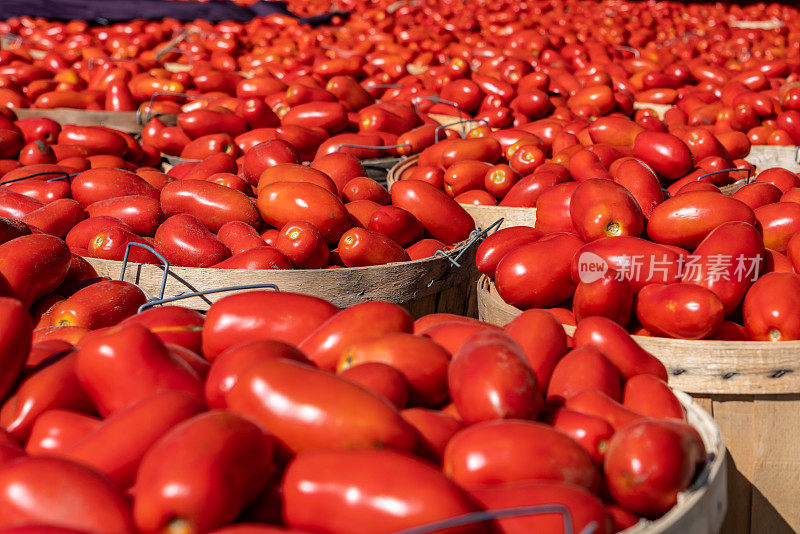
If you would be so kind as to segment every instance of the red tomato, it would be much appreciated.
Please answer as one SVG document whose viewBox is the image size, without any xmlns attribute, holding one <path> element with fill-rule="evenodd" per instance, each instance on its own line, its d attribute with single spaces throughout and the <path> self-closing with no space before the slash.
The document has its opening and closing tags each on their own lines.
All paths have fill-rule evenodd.
<svg viewBox="0 0 800 534">
<path fill-rule="evenodd" d="M 571 397 L 586 389 L 595 389 L 604 393 L 614 400 L 621 400 L 621 380 L 619 372 L 612 362 L 596 347 L 589 345 L 585 345 L 572 350 L 565 355 L 555 366 L 548 386 L 546 399 L 549 404 L 562 404 Z"/>
<path fill-rule="evenodd" d="M 443 475 L 437 466 L 406 454 L 388 450 L 314 450 L 300 453 L 289 463 L 281 485 L 284 506 L 283 513 L 287 525 L 292 528 L 329 532 L 333 534 L 386 534 L 468 513 L 475 509 L 461 489 Z M 397 504 L 397 510 L 389 509 L 382 505 L 383 498 Z M 393 481 L 390 489 L 385 483 L 390 477 Z"/>
<path fill-rule="evenodd" d="M 475 223 L 471 216 L 456 202 L 450 198 L 443 192 L 428 184 L 417 180 L 404 180 L 394 184 L 391 189 L 391 196 L 392 204 L 408 211 L 418 219 L 432 237 L 449 245 L 455 244 L 466 239 L 475 228 Z"/>
<path fill-rule="evenodd" d="M 249 292 L 227 296 L 214 303 L 208 310 L 202 333 L 202 353 L 211 362 L 222 352 L 229 347 L 248 341 L 260 339 L 274 339 L 297 345 L 340 310 L 336 306 L 320 298 L 293 293 L 263 290 Z"/>
<path fill-rule="evenodd" d="M 794 273 L 780 272 L 773 272 L 764 275 L 751 285 L 744 298 L 743 306 L 744 326 L 751 341 L 783 341 L 800 339 L 800 286 L 800 275 Z"/>
<path fill-rule="evenodd" d="M 220 240 L 212 233 L 206 227 L 200 220 L 187 213 L 181 213 L 170 217 L 160 225 L 155 235 L 154 248 L 163 255 L 172 265 L 194 267 L 208 267 L 216 264 L 230 257 L 230 252 Z"/>
<path fill-rule="evenodd" d="M 667 372 L 663 364 L 651 354 L 639 346 L 622 326 L 605 317 L 595 316 L 586 318 L 579 323 L 573 335 L 573 343 L 576 348 L 585 345 L 593 345 L 601 351 L 617 368 L 624 379 L 628 379 L 639 374 L 650 374 L 667 381 Z"/>
<path fill-rule="evenodd" d="M 93 470 L 70 461 L 54 458 L 27 457 L 17 460 L 0 471 L 0 503 L 0 528 L 37 524 L 44 524 L 73 529 L 78 531 L 131 533 L 135 532 L 129 506 L 119 489 L 106 478 Z M 63 499 L 66 494 L 73 495 L 72 499 Z"/>
<path fill-rule="evenodd" d="M 366 448 L 385 447 L 411 451 L 416 447 L 416 436 L 413 430 L 386 400 L 351 382 L 291 360 L 275 359 L 256 363 L 243 372 L 226 396 L 228 409 L 251 418 L 264 427 L 269 429 L 284 450 L 293 453 L 319 448 L 334 447 Z M 358 417 L 353 417 L 352 406 L 359 406 Z"/>
<path fill-rule="evenodd" d="M 507 303 L 521 308 L 548 307 L 557 305 L 571 296 L 575 288 L 570 272 L 570 264 L 574 255 L 585 244 L 579 238 L 566 234 L 556 234 L 546 239 L 524 245 L 505 255 L 498 265 L 496 271 L 496 281 L 498 293 Z"/>
<path fill-rule="evenodd" d="M 448 369 L 448 386 L 451 398 L 460 416 L 467 424 L 496 419 L 535 419 L 541 408 L 541 390 L 520 346 L 508 335 L 497 332 L 481 332 L 469 337 L 455 353 Z"/>
<path fill-rule="evenodd" d="M 625 188 L 610 180 L 598 179 L 590 179 L 580 183 L 573 193 L 570 200 L 570 212 L 574 228 L 582 239 L 587 242 L 607 236 L 629 235 L 637 237 L 642 233 L 644 225 L 644 217 L 642 211 L 633 195 Z"/>
<path fill-rule="evenodd" d="M 743 202 L 719 193 L 704 191 L 692 191 L 666 200 L 654 209 L 649 220 L 647 230 L 649 237 L 655 242 L 692 249 L 699 245 L 702 240 L 717 227 L 727 222 L 738 221 L 755 224 L 756 219 L 752 209 Z"/>
<path fill-rule="evenodd" d="M 259 191 L 257 207 L 265 221 L 275 227 L 282 228 L 285 224 L 295 221 L 305 221 L 314 225 L 322 234 L 328 244 L 336 244 L 344 233 L 351 227 L 350 219 L 347 211 L 339 199 L 324 188 L 308 183 L 277 182 L 266 186 Z"/>
<path fill-rule="evenodd" d="M 139 529 L 150 532 L 184 528 L 199 532 L 205 532 L 232 522 L 246 506 L 250 504 L 267 484 L 272 465 L 274 446 L 273 438 L 253 422 L 230 412 L 220 410 L 203 413 L 182 422 L 163 435 L 145 454 L 138 471 L 134 504 L 134 518 Z M 176 492 L 170 490 L 177 487 L 183 490 Z"/>
<path fill-rule="evenodd" d="M 623 395 L 623 405 L 646 416 L 657 418 L 669 418 L 681 420 L 685 420 L 685 415 L 680 402 L 665 382 L 651 375 L 637 375 L 626 382 Z"/>
<path fill-rule="evenodd" d="M 724 309 L 721 301 L 714 292 L 704 287 L 689 283 L 665 284 L 651 284 L 644 287 L 637 295 L 636 314 L 641 324 L 650 332 L 659 336 L 686 339 L 704 339 L 714 334 L 724 319 Z"/>
<path fill-rule="evenodd" d="M 133 324 L 111 328 L 92 336 L 90 340 L 83 340 L 77 354 L 76 373 L 82 386 L 92 399 L 100 415 L 107 415 L 117 412 L 149 394 L 165 389 L 185 392 L 199 399 L 203 399 L 203 389 L 200 377 L 184 362 L 175 358 L 155 335 L 141 325 Z M 137 376 L 137 380 L 122 380 L 129 376 Z"/>
<path fill-rule="evenodd" d="M 682 422 L 662 420 L 643 420 L 632 424 L 617 432 L 610 441 L 604 464 L 607 485 L 613 498 L 628 509 L 645 516 L 658 517 L 676 504 L 678 494 L 689 486 L 697 468 L 705 462 L 706 454 L 701 438 L 694 428 Z"/>
<path fill-rule="evenodd" d="M 349 348 L 357 343 L 380 338 L 393 333 L 410 333 L 413 328 L 413 318 L 403 307 L 387 302 L 375 301 L 356 304 L 339 312 L 311 332 L 309 336 L 297 343 L 299 349 L 303 352 L 322 369 L 333 370 L 347 358 Z"/>
<path fill-rule="evenodd" d="M 564 434 L 545 424 L 529 421 L 512 421 L 501 420 L 477 423 L 458 432 L 450 441 L 445 450 L 443 462 L 443 471 L 456 482 L 463 486 L 479 484 L 497 484 L 523 481 L 548 480 L 569 483 L 589 489 L 597 488 L 600 475 L 589 455 L 579 444 Z"/>
<path fill-rule="evenodd" d="M 447 371 L 450 360 L 450 354 L 436 343 L 425 338 L 401 332 L 383 334 L 372 339 L 354 342 L 346 349 L 338 363 L 337 370 L 341 372 L 355 366 L 373 362 L 379 362 L 390 365 L 401 372 L 409 384 L 411 404 L 431 407 L 440 405 L 447 398 Z"/>
</svg>

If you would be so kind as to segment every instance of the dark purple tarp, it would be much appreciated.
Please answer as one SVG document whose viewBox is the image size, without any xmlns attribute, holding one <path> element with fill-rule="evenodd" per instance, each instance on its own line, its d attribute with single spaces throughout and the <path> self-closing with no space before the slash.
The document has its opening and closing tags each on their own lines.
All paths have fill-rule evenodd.
<svg viewBox="0 0 800 534">
<path fill-rule="evenodd" d="M 260 1 L 248 7 L 240 6 L 230 1 L 218 0 L 202 2 L 159 0 L 0 0 L 0 20 L 22 16 L 40 17 L 52 20 L 84 20 L 92 22 L 116 22 L 137 19 L 159 20 L 169 18 L 185 21 L 199 19 L 215 22 L 226 20 L 245 22 L 255 17 L 273 14 L 283 14 L 298 18 L 301 23 L 316 24 L 328 23 L 334 15 L 347 15 L 343 13 L 328 13 L 306 18 L 299 17 L 288 11 L 285 1 Z"/>
</svg>

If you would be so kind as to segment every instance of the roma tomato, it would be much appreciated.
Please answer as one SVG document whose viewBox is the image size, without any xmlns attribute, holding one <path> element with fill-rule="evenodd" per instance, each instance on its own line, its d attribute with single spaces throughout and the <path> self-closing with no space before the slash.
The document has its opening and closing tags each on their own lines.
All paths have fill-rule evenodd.
<svg viewBox="0 0 800 534">
<path fill-rule="evenodd" d="M 509 253 L 499 262 L 496 271 L 496 280 L 498 293 L 507 303 L 521 308 L 552 307 L 568 299 L 574 291 L 575 287 L 570 272 L 570 264 L 574 255 L 585 244 L 578 238 L 568 234 L 556 234 L 546 239 L 524 245 Z"/>
<path fill-rule="evenodd" d="M 299 453 L 288 465 L 281 486 L 284 520 L 289 527 L 338 534 L 387 534 L 472 512 L 474 507 L 461 489 L 445 477 L 435 465 L 403 453 L 387 450 L 316 450 Z M 379 504 L 383 498 L 399 505 L 397 511 L 392 511 Z M 391 488 L 387 489 L 385 482 L 389 477 L 394 481 Z"/>
<path fill-rule="evenodd" d="M 428 339 L 401 332 L 395 332 L 367 340 L 355 342 L 346 349 L 337 365 L 337 369 L 340 373 L 354 366 L 375 362 L 387 364 L 399 370 L 408 382 L 410 389 L 410 401 L 412 405 L 435 407 L 441 404 L 447 398 L 447 371 L 451 355 L 439 345 Z"/>
<path fill-rule="evenodd" d="M 212 233 L 206 227 L 200 220 L 187 213 L 182 213 L 171 216 L 163 223 L 159 227 L 155 234 L 154 248 L 163 255 L 172 265 L 194 267 L 207 267 L 217 264 L 230 256 L 230 252 L 220 240 Z"/>
<path fill-rule="evenodd" d="M 602 418 L 563 408 L 558 408 L 549 419 L 553 427 L 565 433 L 581 445 L 598 465 L 601 465 L 610 439 L 614 433 L 614 428 Z"/>
<path fill-rule="evenodd" d="M 504 327 L 504 331 L 521 346 L 524 352 L 527 360 L 533 371 L 539 387 L 543 393 L 546 389 L 555 365 L 567 351 L 567 337 L 562 326 L 554 315 L 545 310 L 531 309 L 523 312 Z"/>
<path fill-rule="evenodd" d="M 211 232 L 218 232 L 224 224 L 234 221 L 240 221 L 256 228 L 260 226 L 261 218 L 257 210 L 249 198 L 240 192 L 218 184 L 202 180 L 182 179 L 166 185 L 161 191 L 160 196 L 161 206 L 165 217 L 169 218 L 173 215 L 184 213 L 191 215 L 199 220 Z"/>
<path fill-rule="evenodd" d="M 572 308 L 576 321 L 581 321 L 584 317 L 595 316 L 601 316 L 609 318 L 623 326 L 627 327 L 633 310 L 634 292 L 629 282 L 623 278 L 618 277 L 618 273 L 611 268 L 598 279 L 592 280 L 587 277 L 578 283 L 573 298 Z"/>
<path fill-rule="evenodd" d="M 767 259 L 761 235 L 752 224 L 741 222 L 730 222 L 721 225 L 712 231 L 696 248 L 691 261 L 685 265 L 682 281 L 698 285 L 709 289 L 717 295 L 722 302 L 726 317 L 734 312 L 741 302 L 750 286 L 764 269 Z"/>
<path fill-rule="evenodd" d="M 432 237 L 449 245 L 455 244 L 466 239 L 475 228 L 475 223 L 471 216 L 456 202 L 440 190 L 429 184 L 418 180 L 404 180 L 393 184 L 391 191 L 391 199 L 393 205 L 406 210 L 416 217 Z"/>
<path fill-rule="evenodd" d="M 145 532 L 155 532 L 185 529 L 195 532 L 206 532 L 232 522 L 246 506 L 252 502 L 266 485 L 273 467 L 274 442 L 271 436 L 250 420 L 227 411 L 218 410 L 200 414 L 182 422 L 164 434 L 145 454 L 137 474 L 133 511 L 137 527 Z"/>
<path fill-rule="evenodd" d="M 26 308 L 42 297 L 52 292 L 66 279 L 71 261 L 71 253 L 65 242 L 56 237 L 44 234 L 33 234 L 18 237 L 0 245 L 0 289 L 4 294 L 19 299 Z"/>
<path fill-rule="evenodd" d="M 506 334 L 495 332 L 480 332 L 468 338 L 454 355 L 448 370 L 448 386 L 450 397 L 463 421 L 468 424 L 495 419 L 535 419 L 541 408 L 541 391 L 521 347 Z"/>
<path fill-rule="evenodd" d="M 410 451 L 416 448 L 416 434 L 388 401 L 349 381 L 291 360 L 275 359 L 258 362 L 244 371 L 226 396 L 228 409 L 251 418 L 264 428 L 269 428 L 285 452 L 296 453 L 312 449 L 336 447 L 363 448 L 384 447 Z M 353 417 L 352 406 L 359 406 L 359 417 Z"/>
<path fill-rule="evenodd" d="M 498 230 L 486 238 L 479 246 L 476 252 L 476 266 L 478 270 L 491 278 L 494 278 L 497 266 L 504 256 L 522 245 L 537 241 L 544 235 L 538 230 L 525 226 L 515 226 Z"/>
<path fill-rule="evenodd" d="M 633 148 L 633 156 L 645 162 L 661 177 L 668 180 L 674 180 L 680 178 L 690 171 L 693 166 L 693 157 L 691 151 L 681 139 L 669 133 L 655 132 L 645 132 L 638 133 L 634 141 Z"/>
<path fill-rule="evenodd" d="M 590 179 L 580 183 L 573 193 L 570 200 L 570 213 L 573 225 L 578 234 L 584 241 L 588 242 L 607 236 L 618 236 L 627 235 L 637 237 L 642 233 L 644 225 L 644 216 L 641 209 L 636 200 L 630 192 L 622 186 L 610 180 L 598 179 Z"/>
<path fill-rule="evenodd" d="M 406 406 L 409 396 L 409 385 L 403 374 L 393 366 L 379 362 L 368 362 L 347 368 L 339 373 L 340 377 L 355 383 L 390 402 L 396 408 L 400 410 Z"/>
<path fill-rule="evenodd" d="M 684 411 L 679 401 L 665 382 L 651 375 L 637 375 L 626 382 L 623 394 L 623 405 L 646 416 L 657 418 L 669 418 L 681 420 L 685 420 Z"/>
<path fill-rule="evenodd" d="M 0 470 L 0 511 L 0 529 L 33 524 L 44 524 L 73 529 L 79 531 L 133 534 L 135 530 L 131 516 L 130 508 L 120 490 L 106 478 L 93 470 L 70 461 L 54 458 L 24 457 Z M 74 498 L 65 500 L 64 494 L 70 494 Z"/>
<path fill-rule="evenodd" d="M 115 325 L 124 319 L 134 315 L 138 312 L 138 308 L 148 300 L 139 287 L 128 282 L 116 280 L 103 280 L 81 289 L 55 307 L 52 313 L 52 326 L 80 326 L 93 330 Z"/>
<path fill-rule="evenodd" d="M 159 200 L 160 191 L 135 174 L 126 170 L 111 168 L 97 168 L 81 172 L 71 183 L 72 197 L 85 208 L 95 202 L 112 198 L 133 195 L 140 195 Z"/>
<path fill-rule="evenodd" d="M 792 236 L 800 231 L 800 204 L 793 202 L 777 202 L 759 207 L 754 211 L 758 227 L 763 236 L 763 242 L 765 247 L 781 253 L 786 253 L 788 243 Z"/>
<path fill-rule="evenodd" d="M 100 415 L 109 415 L 156 391 L 165 390 L 183 391 L 199 399 L 203 399 L 203 386 L 200 378 L 186 363 L 174 357 L 157 337 L 143 326 L 133 324 L 111 328 L 92 336 L 91 339 L 83 340 L 77 354 L 76 373 L 82 386 L 92 399 Z M 123 380 L 131 376 L 136 376 L 138 380 Z"/>
<path fill-rule="evenodd" d="M 604 464 L 606 480 L 611 496 L 626 508 L 640 514 L 651 517 L 657 517 L 673 507 L 677 501 L 677 494 L 689 486 L 699 465 L 705 463 L 706 453 L 701 437 L 694 428 L 682 422 L 661 420 L 643 420 L 632 424 L 617 432 L 610 441 Z"/>
<path fill-rule="evenodd" d="M 751 341 L 783 341 L 800 339 L 800 275 L 794 273 L 778 272 L 773 272 L 761 276 L 748 290 L 743 302 L 743 308 L 744 326 Z"/>
<path fill-rule="evenodd" d="M 667 372 L 662 362 L 639 346 L 622 326 L 605 317 L 594 316 L 585 319 L 579 323 L 573 335 L 573 343 L 576 348 L 585 345 L 593 345 L 601 351 L 617 368 L 624 379 L 628 379 L 639 374 L 651 374 L 665 381 L 667 380 Z"/>
<path fill-rule="evenodd" d="M 585 345 L 572 350 L 565 355 L 554 367 L 547 390 L 546 401 L 550 404 L 562 404 L 571 397 L 587 389 L 595 389 L 602 392 L 617 401 L 621 399 L 621 379 L 618 370 L 608 358 L 596 347 L 589 345 Z"/>
<path fill-rule="evenodd" d="M 320 298 L 294 293 L 263 290 L 226 296 L 214 303 L 208 310 L 202 333 L 202 353 L 209 361 L 213 361 L 225 349 L 244 342 L 259 339 L 274 339 L 297 345 L 340 310 L 336 306 Z"/>
<path fill-rule="evenodd" d="M 119 325 L 140 324 L 147 328 L 166 344 L 167 343 L 182 346 L 196 353 L 201 353 L 201 333 L 204 321 L 203 315 L 196 311 L 176 306 L 163 306 L 148 309 L 121 321 Z"/>
<path fill-rule="evenodd" d="M 141 236 L 153 236 L 164 218 L 159 200 L 148 196 L 138 195 L 128 195 L 99 201 L 91 204 L 85 208 L 89 217 L 113 217 L 126 223 L 132 231 Z"/>
<path fill-rule="evenodd" d="M 638 293 L 636 303 L 636 314 L 641 324 L 649 331 L 656 335 L 684 339 L 704 339 L 714 334 L 724 319 L 724 307 L 718 296 L 709 289 L 695 284 L 678 283 L 669 285 L 651 284 L 646 286 Z"/>
<path fill-rule="evenodd" d="M 334 370 L 346 355 L 349 348 L 357 343 L 381 338 L 392 333 L 411 333 L 413 328 L 413 318 L 403 307 L 387 302 L 371 301 L 357 304 L 340 311 L 312 331 L 309 336 L 298 343 L 298 348 L 306 354 L 322 369 Z"/>
<path fill-rule="evenodd" d="M 298 221 L 305 221 L 314 225 L 321 233 L 329 245 L 337 244 L 341 237 L 351 226 L 349 215 L 341 201 L 327 190 L 319 186 L 309 183 L 276 182 L 268 185 L 259 191 L 257 205 L 258 209 L 265 221 L 273 226 L 281 228 L 289 222 Z"/>
<path fill-rule="evenodd" d="M 655 242 L 690 249 L 697 247 L 708 234 L 722 224 L 732 221 L 740 221 L 755 225 L 756 219 L 753 210 L 743 202 L 719 193 L 707 191 L 691 191 L 666 200 L 654 209 L 648 222 L 647 231 L 650 238 Z"/>
<path fill-rule="evenodd" d="M 402 246 L 386 235 L 361 228 L 352 228 L 343 234 L 339 242 L 338 249 L 341 260 L 346 267 L 361 267 L 408 261 L 411 259 Z"/>
<path fill-rule="evenodd" d="M 275 246 L 288 257 L 296 268 L 303 269 L 312 269 L 323 268 L 329 264 L 329 251 L 324 238 L 317 228 L 308 222 L 301 221 L 287 224 L 282 228 L 276 242 Z"/>
<path fill-rule="evenodd" d="M 543 423 L 515 420 L 500 420 L 477 423 L 461 430 L 448 442 L 443 459 L 443 472 L 463 487 L 478 484 L 497 484 L 523 481 L 548 480 L 573 484 L 592 490 L 598 487 L 599 473 L 588 453 L 576 442 L 566 435 Z"/>
<path fill-rule="evenodd" d="M 547 481 L 525 481 L 502 484 L 495 484 L 466 487 L 470 497 L 487 510 L 500 510 L 519 507 L 562 505 L 568 510 L 573 528 L 580 532 L 582 529 L 595 528 L 598 534 L 610 534 L 612 531 L 610 518 L 601 500 L 589 491 L 571 484 Z M 493 524 L 497 526 L 497 531 L 506 534 L 525 534 L 535 532 L 545 534 L 556 534 L 564 531 L 564 520 L 560 514 L 533 514 L 525 516 L 511 517 L 493 520 Z"/>
<path fill-rule="evenodd" d="M 82 439 L 58 451 L 55 455 L 90 467 L 105 475 L 121 488 L 127 488 L 134 482 L 139 465 L 146 452 L 166 433 L 179 423 L 201 412 L 204 407 L 200 400 L 184 393 L 172 391 L 162 391 L 150 395 L 111 415 Z"/>
<path fill-rule="evenodd" d="M 31 346 L 31 337 L 33 325 L 26 308 L 19 300 L 12 298 L 0 297 L 0 363 L 3 370 L 0 374 L 0 399 L 4 398 L 16 381 L 24 367 L 27 356 Z"/>
</svg>

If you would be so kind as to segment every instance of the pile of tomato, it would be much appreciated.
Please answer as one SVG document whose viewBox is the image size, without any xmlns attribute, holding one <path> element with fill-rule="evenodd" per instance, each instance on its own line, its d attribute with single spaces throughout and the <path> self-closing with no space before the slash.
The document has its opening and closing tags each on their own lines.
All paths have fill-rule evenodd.
<svg viewBox="0 0 800 534">
<path fill-rule="evenodd" d="M 282 16 L 219 23 L 140 20 L 100 27 L 27 18 L 0 21 L 0 414 L 0 534 L 174 533 L 265 534 L 283 533 L 515 532 L 615 532 L 664 515 L 707 478 L 712 455 L 670 387 L 664 364 L 637 344 L 632 335 L 743 341 L 800 340 L 800 187 L 794 147 L 800 143 L 800 13 L 791 6 L 587 1 L 321 0 L 288 4 L 304 16 L 332 9 L 353 11 L 333 25 L 312 28 Z M 477 227 L 467 208 L 528 210 L 531 226 L 503 227 L 480 243 L 474 267 L 493 280 L 498 295 L 522 313 L 504 328 L 446 312 L 414 318 L 400 305 L 371 301 L 343 309 L 312 296 L 263 289 L 225 296 L 203 313 L 176 306 L 154 306 L 136 284 L 101 278 L 93 266 L 128 255 L 131 262 L 218 269 L 345 269 L 415 261 L 464 246 Z M 368 175 L 369 160 L 416 157 L 389 187 Z M 137 119 L 141 132 L 130 133 L 86 121 L 88 117 Z"/>
</svg>

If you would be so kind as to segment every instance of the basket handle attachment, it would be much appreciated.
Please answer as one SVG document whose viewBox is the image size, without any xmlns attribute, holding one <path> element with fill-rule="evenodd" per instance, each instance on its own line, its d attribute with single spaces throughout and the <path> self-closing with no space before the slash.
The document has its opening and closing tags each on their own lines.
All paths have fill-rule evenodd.
<svg viewBox="0 0 800 534">
<path fill-rule="evenodd" d="M 473 244 L 481 242 L 484 239 L 491 233 L 492 233 L 498 229 L 504 220 L 504 218 L 500 218 L 485 229 L 481 230 L 473 230 L 470 234 L 465 244 L 455 257 L 445 251 L 440 249 L 435 252 L 434 257 L 446 258 L 451 264 L 449 267 L 461 268 L 459 261 L 463 255 Z M 427 285 L 427 287 L 431 287 L 437 280 L 432 279 Z"/>
</svg>

